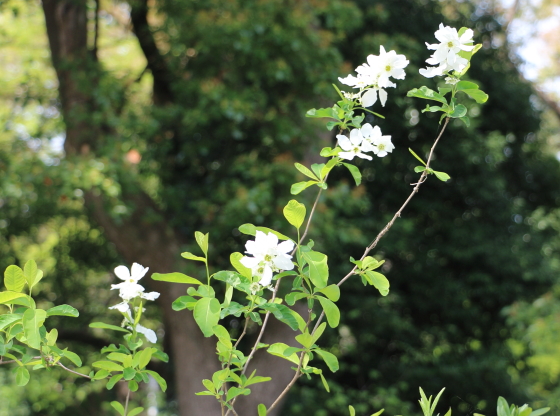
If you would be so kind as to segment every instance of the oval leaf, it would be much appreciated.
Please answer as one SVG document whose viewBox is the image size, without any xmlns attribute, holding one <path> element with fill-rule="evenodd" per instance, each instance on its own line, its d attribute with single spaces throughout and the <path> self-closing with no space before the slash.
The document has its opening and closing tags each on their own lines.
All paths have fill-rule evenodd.
<svg viewBox="0 0 560 416">
<path fill-rule="evenodd" d="M 76 317 L 80 316 L 78 310 L 73 307 L 69 305 L 63 304 L 65 305 L 60 305 L 49 309 L 45 312 L 47 312 L 47 317 L 52 316 L 63 316 Z"/>
<path fill-rule="evenodd" d="M 153 280 L 177 283 L 192 284 L 202 285 L 202 282 L 194 278 L 178 272 L 170 273 L 163 274 L 157 273 L 153 273 L 151 277 Z"/>
<path fill-rule="evenodd" d="M 317 298 L 321 304 L 327 318 L 327 321 L 330 327 L 334 328 L 338 326 L 340 319 L 340 312 L 337 306 L 331 301 L 319 295 Z"/>
<path fill-rule="evenodd" d="M 94 328 L 108 329 L 123 332 L 130 333 L 130 331 L 124 328 L 113 325 L 102 323 L 104 322 L 94 322 L 89 325 L 89 327 Z"/>
<path fill-rule="evenodd" d="M 93 367 L 98 368 L 109 371 L 123 371 L 124 368 L 120 365 L 114 362 L 110 361 L 97 361 L 92 364 Z"/>
<path fill-rule="evenodd" d="M 28 369 L 22 366 L 17 368 L 16 373 L 16 384 L 21 387 L 21 386 L 25 386 L 29 382 L 30 376 Z"/>
<path fill-rule="evenodd" d="M 332 372 L 336 372 L 339 368 L 339 365 L 337 357 L 333 354 L 324 350 L 316 349 L 312 351 L 318 354 L 325 362 L 329 368 Z"/>
<path fill-rule="evenodd" d="M 220 318 L 220 302 L 215 298 L 201 298 L 196 304 L 194 308 L 194 318 L 206 338 L 213 335 L 212 329 L 218 322 Z"/>
<path fill-rule="evenodd" d="M 328 279 L 329 271 L 327 261 L 327 257 L 325 254 L 313 251 L 308 252 L 304 252 L 303 256 L 309 265 L 309 276 L 312 283 L 319 289 L 326 288 Z"/>
<path fill-rule="evenodd" d="M 302 204 L 295 200 L 290 200 L 283 210 L 283 214 L 289 223 L 298 229 L 300 228 L 304 221 L 306 214 L 306 207 Z"/>
<path fill-rule="evenodd" d="M 41 342 L 41 338 L 39 330 L 42 326 L 47 316 L 46 311 L 39 309 L 28 309 L 23 315 L 22 319 L 22 323 L 27 343 L 31 348 L 40 349 Z"/>
<path fill-rule="evenodd" d="M 20 292 L 22 291 L 24 287 L 26 282 L 23 273 L 22 269 L 15 265 L 11 265 L 6 268 L 4 275 L 4 283 L 6 287 L 9 291 Z"/>
</svg>

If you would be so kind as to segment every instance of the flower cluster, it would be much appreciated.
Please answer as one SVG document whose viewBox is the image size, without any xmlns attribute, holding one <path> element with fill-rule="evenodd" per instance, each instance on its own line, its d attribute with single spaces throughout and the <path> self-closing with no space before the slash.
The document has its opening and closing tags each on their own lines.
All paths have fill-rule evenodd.
<svg viewBox="0 0 560 416">
<path fill-rule="evenodd" d="M 111 285 L 111 290 L 115 289 L 119 289 L 119 295 L 124 301 L 108 309 L 116 309 L 124 315 L 123 327 L 125 326 L 129 329 L 134 330 L 134 324 L 136 331 L 145 335 L 150 342 L 155 343 L 157 339 L 155 332 L 138 324 L 135 325 L 135 321 L 132 316 L 129 302 L 138 297 L 148 300 L 155 300 L 161 295 L 157 292 L 144 293 L 144 287 L 137 283 L 147 272 L 150 268 L 145 268 L 137 263 L 133 263 L 130 272 L 127 267 L 122 265 L 115 268 L 114 271 L 115 275 L 123 281 L 122 283 Z"/>
<path fill-rule="evenodd" d="M 365 159 L 371 160 L 372 157 L 363 153 L 373 151 L 378 157 L 383 157 L 393 150 L 394 146 L 391 141 L 391 136 L 383 136 L 379 126 L 372 127 L 368 122 L 360 128 L 351 130 L 349 138 L 343 135 L 337 135 L 338 142 L 343 151 L 338 153 L 338 156 L 347 160 L 351 160 L 356 156 Z"/>
<path fill-rule="evenodd" d="M 386 52 L 383 46 L 380 46 L 380 56 L 370 55 L 367 58 L 367 62 L 361 65 L 356 68 L 357 76 L 349 75 L 345 78 L 339 78 L 339 81 L 344 84 L 355 88 L 359 88 L 360 92 L 356 94 L 349 93 L 345 93 L 345 96 L 350 99 L 359 98 L 361 104 L 365 107 L 369 107 L 375 103 L 379 93 L 379 100 L 384 107 L 387 99 L 387 93 L 384 88 L 397 86 L 388 78 L 401 79 L 405 79 L 405 69 L 409 62 L 404 55 L 398 55 L 394 50 Z"/>
<path fill-rule="evenodd" d="M 473 44 L 473 31 L 468 29 L 459 37 L 457 29 L 446 26 L 441 23 L 435 34 L 436 39 L 441 42 L 438 44 L 431 44 L 426 43 L 428 49 L 435 51 L 430 58 L 425 61 L 430 65 L 434 65 L 430 67 L 419 69 L 420 74 L 428 78 L 444 75 L 452 71 L 459 72 L 463 71 L 468 64 L 468 60 L 458 55 L 462 51 L 472 51 L 474 47 Z M 452 83 L 454 79 L 446 79 L 447 83 Z"/>
<path fill-rule="evenodd" d="M 273 273 L 283 270 L 291 270 L 295 267 L 291 259 L 293 257 L 289 254 L 294 248 L 294 243 L 289 240 L 279 243 L 278 237 L 272 233 L 265 234 L 264 232 L 256 231 L 255 240 L 246 242 L 246 252 L 254 257 L 243 256 L 240 260 L 241 264 L 250 269 L 251 269 L 253 277 L 257 277 L 259 279 L 258 283 L 263 287 L 267 287 L 271 284 Z"/>
</svg>

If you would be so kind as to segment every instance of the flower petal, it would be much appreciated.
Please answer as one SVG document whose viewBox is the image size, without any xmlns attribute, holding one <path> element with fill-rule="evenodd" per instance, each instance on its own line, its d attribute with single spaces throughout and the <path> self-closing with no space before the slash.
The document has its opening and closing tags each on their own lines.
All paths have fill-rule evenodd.
<svg viewBox="0 0 560 416">
<path fill-rule="evenodd" d="M 125 280 L 130 279 L 131 276 L 129 271 L 128 267 L 127 267 L 123 265 L 116 267 L 114 270 L 115 275 L 122 280 Z"/>
<path fill-rule="evenodd" d="M 152 330 L 142 326 L 143 325 L 137 324 L 136 327 L 136 331 L 144 335 L 148 341 L 152 343 L 156 343 L 157 342 L 157 338 L 156 333 Z"/>
<path fill-rule="evenodd" d="M 374 89 L 369 89 L 363 94 L 361 98 L 361 102 L 364 107 L 369 107 L 373 105 L 377 100 L 377 91 Z"/>
</svg>

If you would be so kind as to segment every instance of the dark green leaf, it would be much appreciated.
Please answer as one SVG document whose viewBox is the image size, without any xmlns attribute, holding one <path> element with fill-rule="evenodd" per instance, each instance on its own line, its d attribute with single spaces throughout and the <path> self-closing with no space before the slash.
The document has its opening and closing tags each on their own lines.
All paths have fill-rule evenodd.
<svg viewBox="0 0 560 416">
<path fill-rule="evenodd" d="M 358 186 L 362 183 L 361 182 L 362 176 L 360 170 L 355 166 L 350 164 L 344 163 L 342 163 L 349 171 L 354 179 L 357 187 Z"/>
<path fill-rule="evenodd" d="M 78 310 L 73 307 L 69 305 L 63 304 L 65 305 L 60 305 L 49 309 L 45 312 L 47 313 L 47 317 L 52 316 L 61 316 L 76 317 L 80 316 Z"/>
</svg>

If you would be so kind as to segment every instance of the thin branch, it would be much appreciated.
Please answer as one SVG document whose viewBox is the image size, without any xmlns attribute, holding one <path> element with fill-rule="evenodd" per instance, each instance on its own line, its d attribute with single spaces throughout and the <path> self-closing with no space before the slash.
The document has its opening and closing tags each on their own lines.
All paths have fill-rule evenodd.
<svg viewBox="0 0 560 416">
<path fill-rule="evenodd" d="M 305 354 L 306 353 L 302 352 L 300 354 L 300 358 L 296 372 L 293 378 L 282 392 L 273 403 L 267 410 L 267 412 L 273 409 L 289 391 L 295 383 L 295 382 L 304 374 L 300 372 Z"/>
<path fill-rule="evenodd" d="M 129 400 L 131 391 L 132 390 L 128 389 L 125 403 L 124 412 L 124 416 L 127 416 Z"/>
<path fill-rule="evenodd" d="M 75 371 L 68 368 L 62 364 L 63 363 L 58 362 L 57 365 L 67 371 L 74 374 L 91 380 L 91 376 L 90 378 L 89 376 Z"/>
<path fill-rule="evenodd" d="M 300 243 L 304 241 L 305 237 L 307 236 L 311 221 L 323 190 L 324 189 L 320 188 L 312 208 L 307 222 L 306 227 L 302 236 L 300 239 Z M 328 173 L 324 179 L 325 181 L 328 177 Z"/>
</svg>

